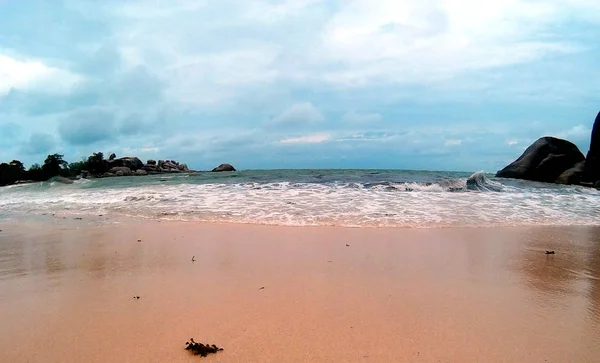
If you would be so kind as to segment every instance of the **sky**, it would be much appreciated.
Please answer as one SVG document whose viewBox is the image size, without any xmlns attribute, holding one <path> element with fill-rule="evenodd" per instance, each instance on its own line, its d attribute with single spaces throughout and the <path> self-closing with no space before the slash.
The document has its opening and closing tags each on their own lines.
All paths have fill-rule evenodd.
<svg viewBox="0 0 600 363">
<path fill-rule="evenodd" d="M 201 171 L 227 161 L 240 169 L 299 168 L 383 168 L 474 171 L 495 172 L 519 156 L 537 138 L 547 135 L 570 139 L 586 154 L 593 120 L 600 109 L 600 41 L 600 0 L 353 0 L 195 0 L 0 0 L 0 161 L 21 160 L 27 165 L 43 161 L 48 153 L 62 153 L 67 161 L 78 161 L 96 151 L 145 159 L 175 159 Z"/>
</svg>

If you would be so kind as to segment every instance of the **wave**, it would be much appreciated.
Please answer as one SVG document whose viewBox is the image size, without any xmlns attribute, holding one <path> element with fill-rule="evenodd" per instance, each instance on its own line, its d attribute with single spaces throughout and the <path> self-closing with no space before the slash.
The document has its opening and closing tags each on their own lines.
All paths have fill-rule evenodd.
<svg viewBox="0 0 600 363">
<path fill-rule="evenodd" d="M 467 190 L 488 191 L 501 192 L 505 190 L 505 186 L 498 182 L 493 181 L 488 178 L 482 170 L 471 175 L 466 181 Z"/>
</svg>

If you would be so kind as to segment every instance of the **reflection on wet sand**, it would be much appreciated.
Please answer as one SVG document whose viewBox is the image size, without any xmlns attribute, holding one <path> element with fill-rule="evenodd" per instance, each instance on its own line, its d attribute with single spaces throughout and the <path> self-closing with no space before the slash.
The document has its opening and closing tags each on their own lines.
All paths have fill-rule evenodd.
<svg viewBox="0 0 600 363">
<path fill-rule="evenodd" d="M 600 361 L 600 227 L 461 229 L 379 229 L 305 228 L 171 223 L 148 224 L 75 228 L 5 226 L 0 237 L 0 320 L 7 322 L 0 330 L 0 361 L 60 362 L 78 360 L 101 362 L 160 362 L 187 359 L 177 348 L 189 336 L 202 336 L 226 348 L 217 361 L 306 362 L 353 362 L 360 360 L 430 362 Z M 42 356 L 27 349 L 27 342 L 43 340 L 48 348 Z M 157 342 L 151 346 L 139 346 L 139 336 Z M 556 255 L 544 255 L 547 249 L 556 250 Z"/>
</svg>

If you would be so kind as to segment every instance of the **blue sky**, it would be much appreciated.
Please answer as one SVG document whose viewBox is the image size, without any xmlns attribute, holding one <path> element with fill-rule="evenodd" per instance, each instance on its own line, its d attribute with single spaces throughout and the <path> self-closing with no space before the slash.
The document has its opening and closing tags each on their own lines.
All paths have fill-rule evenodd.
<svg viewBox="0 0 600 363">
<path fill-rule="evenodd" d="M 48 153 L 60 152 L 71 162 L 98 151 L 158 159 L 176 159 L 205 170 L 226 161 L 240 168 L 333 167 L 434 169 L 494 172 L 515 158 L 532 142 L 546 134 L 570 139 L 586 154 L 593 120 L 599 110 L 600 2 L 596 0 L 425 0 L 421 1 L 377 0 L 255 0 L 189 1 L 185 0 L 103 1 L 65 0 L 0 0 L 0 160 L 20 159 L 27 165 L 43 160 Z"/>
</svg>

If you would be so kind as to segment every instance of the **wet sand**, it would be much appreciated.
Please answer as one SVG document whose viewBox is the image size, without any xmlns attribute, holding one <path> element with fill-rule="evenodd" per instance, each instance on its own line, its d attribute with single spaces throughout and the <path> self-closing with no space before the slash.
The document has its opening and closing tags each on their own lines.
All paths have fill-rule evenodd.
<svg viewBox="0 0 600 363">
<path fill-rule="evenodd" d="M 0 362 L 446 362 L 599 362 L 600 354 L 600 227 L 559 227 L 455 229 L 358 229 L 326 227 L 286 227 L 153 222 L 139 222 L 116 226 L 2 224 L 0 230 Z M 224 347 L 225 351 L 203 358 L 191 356 L 183 348 L 188 338 Z M 556 250 L 556 255 L 544 255 L 546 249 Z"/>
</svg>

